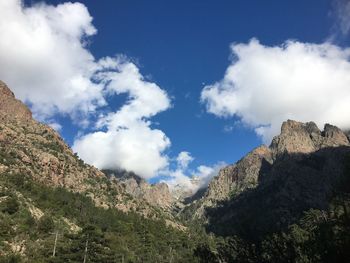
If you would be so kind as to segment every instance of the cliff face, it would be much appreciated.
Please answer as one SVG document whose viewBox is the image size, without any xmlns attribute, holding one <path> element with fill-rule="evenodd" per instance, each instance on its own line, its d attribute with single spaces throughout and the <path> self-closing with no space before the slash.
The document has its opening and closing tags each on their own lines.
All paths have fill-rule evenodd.
<svg viewBox="0 0 350 263">
<path fill-rule="evenodd" d="M 206 210 L 217 206 L 222 202 L 235 199 L 235 197 L 247 190 L 256 188 L 263 181 L 270 181 L 269 177 L 277 176 L 280 174 L 286 173 L 294 167 L 296 171 L 299 164 L 302 170 L 301 181 L 303 176 L 308 177 L 307 172 L 302 169 L 302 165 L 294 162 L 295 159 L 306 162 L 311 162 L 305 159 L 307 155 L 318 152 L 330 148 L 346 147 L 350 146 L 349 140 L 345 133 L 338 128 L 327 123 L 322 131 L 312 122 L 305 123 L 289 120 L 282 124 L 280 135 L 274 137 L 270 146 L 261 146 L 255 149 L 235 164 L 226 167 L 220 170 L 219 174 L 212 180 L 202 198 L 196 201 L 187 209 L 194 210 L 194 217 L 201 218 L 205 217 Z M 329 161 L 329 165 L 341 169 L 342 165 L 338 163 L 334 164 L 335 160 L 327 155 L 326 157 Z M 317 166 L 319 161 L 314 161 Z M 293 163 L 288 161 L 293 159 Z"/>
<path fill-rule="evenodd" d="M 282 154 L 286 153 L 311 153 L 326 147 L 349 146 L 349 141 L 345 133 L 338 128 L 329 124 L 326 124 L 323 131 L 320 131 L 316 124 L 312 122 L 304 123 L 288 120 L 282 124 L 281 131 L 280 135 L 273 138 L 270 148 L 275 158 Z"/>
</svg>

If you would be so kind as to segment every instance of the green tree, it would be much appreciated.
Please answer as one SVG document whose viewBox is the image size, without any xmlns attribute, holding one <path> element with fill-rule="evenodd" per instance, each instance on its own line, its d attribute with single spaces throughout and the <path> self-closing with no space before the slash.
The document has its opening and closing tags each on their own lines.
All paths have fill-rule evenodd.
<svg viewBox="0 0 350 263">
<path fill-rule="evenodd" d="M 54 230 L 55 225 L 53 220 L 50 215 L 45 215 L 41 217 L 38 222 L 38 230 L 43 233 L 49 233 Z"/>
<path fill-rule="evenodd" d="M 19 203 L 16 198 L 12 197 L 10 197 L 1 203 L 1 210 L 3 213 L 7 213 L 11 215 L 17 212 L 19 209 L 20 204 Z"/>
</svg>

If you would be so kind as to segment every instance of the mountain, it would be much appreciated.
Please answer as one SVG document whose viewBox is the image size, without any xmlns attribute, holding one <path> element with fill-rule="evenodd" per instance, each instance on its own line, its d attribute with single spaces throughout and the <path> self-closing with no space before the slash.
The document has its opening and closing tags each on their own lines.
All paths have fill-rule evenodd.
<svg viewBox="0 0 350 263">
<path fill-rule="evenodd" d="M 260 146 L 249 153 L 235 164 L 227 166 L 220 170 L 218 176 L 214 177 L 203 196 L 200 200 L 195 201 L 192 205 L 196 207 L 193 217 L 200 218 L 205 217 L 205 212 L 206 208 L 214 207 L 219 203 L 231 199 L 243 192 L 257 187 L 262 182 L 270 180 L 272 171 L 276 174 L 283 174 L 287 171 L 282 170 L 282 163 L 287 163 L 292 166 L 291 161 L 294 157 L 297 159 L 311 158 L 309 155 L 313 153 L 317 156 L 317 152 L 322 155 L 322 149 L 336 150 L 335 148 L 344 146 L 346 151 L 350 145 L 347 135 L 337 127 L 327 124 L 321 132 L 314 122 L 303 123 L 289 120 L 282 124 L 281 130 L 281 134 L 273 138 L 270 148 L 264 145 Z M 340 158 L 339 162 L 329 164 L 339 167 L 331 173 L 334 173 L 342 167 Z M 333 158 L 331 156 L 315 157 L 321 160 Z M 301 169 L 302 161 L 294 165 Z M 317 160 L 314 160 L 315 165 L 318 165 Z M 330 167 L 324 167 L 325 171 Z M 293 168 L 291 166 L 287 169 Z M 301 175 L 306 177 L 308 175 Z"/>
<path fill-rule="evenodd" d="M 213 262 L 346 262 L 349 257 L 350 238 L 348 234 L 350 229 L 350 145 L 348 136 L 337 127 L 327 124 L 322 132 L 313 122 L 304 123 L 288 120 L 282 124 L 281 134 L 273 138 L 272 143 L 269 147 L 263 145 L 255 149 L 235 164 L 229 166 L 222 169 L 209 185 L 203 197 L 186 207 L 182 212 L 185 217 L 204 222 L 207 231 L 226 239 L 224 243 L 218 243 L 215 254 L 212 249 L 205 248 L 203 253 L 207 258 L 209 253 L 213 258 Z"/>
<path fill-rule="evenodd" d="M 165 210 L 171 210 L 176 200 L 174 198 L 167 184 L 164 183 L 150 184 L 140 177 L 134 173 L 122 170 L 102 170 L 109 178 L 116 179 L 123 188 L 125 192 L 137 199 L 142 199 L 146 201 L 150 204 L 161 208 Z"/>
<path fill-rule="evenodd" d="M 195 243 L 186 241 L 189 233 L 185 226 L 172 215 L 170 191 L 165 184 L 151 185 L 138 178 L 130 179 L 112 177 L 85 163 L 69 148 L 57 132 L 48 126 L 33 119 L 30 111 L 23 103 L 19 101 L 4 83 L 0 81 L 0 262 L 82 262 L 86 244 L 88 244 L 88 262 L 114 262 L 122 258 L 127 262 L 154 262 L 154 258 L 160 262 L 168 261 L 179 262 L 184 259 L 188 262 L 197 262 L 193 253 Z M 55 257 L 51 256 L 56 246 Z"/>
<path fill-rule="evenodd" d="M 1 152 L 0 163 L 0 170 L 2 173 L 7 172 L 24 174 L 48 186 L 63 187 L 75 192 L 83 193 L 91 197 L 98 206 L 105 207 L 115 207 L 123 211 L 137 210 L 146 215 L 154 214 L 158 207 L 155 210 L 149 202 L 145 199 L 141 198 L 133 198 L 117 180 L 110 180 L 102 172 L 80 160 L 65 143 L 57 132 L 48 126 L 40 123 L 33 119 L 30 111 L 23 103 L 16 99 L 8 87 L 2 82 L 0 82 L 0 121 L 0 146 Z"/>
</svg>

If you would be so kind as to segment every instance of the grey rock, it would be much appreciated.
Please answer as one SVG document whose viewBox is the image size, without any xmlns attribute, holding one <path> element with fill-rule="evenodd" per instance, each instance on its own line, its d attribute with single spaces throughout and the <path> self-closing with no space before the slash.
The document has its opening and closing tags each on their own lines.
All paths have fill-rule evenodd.
<svg viewBox="0 0 350 263">
<path fill-rule="evenodd" d="M 195 205 L 185 207 L 184 212 L 188 209 L 196 210 L 192 213 L 195 217 L 204 218 L 206 207 L 214 207 L 226 200 L 234 198 L 246 190 L 257 187 L 262 180 L 269 180 L 270 175 L 286 172 L 293 167 L 284 167 L 279 170 L 279 164 L 276 160 L 288 158 L 292 155 L 295 162 L 298 158 L 305 159 L 305 155 L 313 153 L 329 147 L 350 146 L 349 140 L 346 134 L 338 128 L 332 125 L 326 124 L 322 132 L 314 122 L 303 123 L 292 120 L 288 120 L 282 123 L 280 135 L 274 137 L 269 147 L 263 145 L 255 149 L 240 160 L 236 164 L 230 165 L 220 170 L 219 174 L 213 178 L 202 198 L 196 201 Z M 314 165 L 312 161 L 308 161 L 310 165 Z M 273 168 L 273 173 L 270 172 Z"/>
</svg>

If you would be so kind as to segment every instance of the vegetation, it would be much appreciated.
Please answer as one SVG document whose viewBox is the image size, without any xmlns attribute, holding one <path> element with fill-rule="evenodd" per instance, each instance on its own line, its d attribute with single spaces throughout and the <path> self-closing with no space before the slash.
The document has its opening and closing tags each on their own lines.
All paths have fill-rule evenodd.
<svg viewBox="0 0 350 263">
<path fill-rule="evenodd" d="M 289 225 L 287 229 L 260 236 L 257 232 L 253 239 L 246 236 L 235 235 L 217 239 L 213 247 L 206 244 L 199 245 L 196 250 L 196 255 L 200 257 L 200 262 L 220 262 L 303 262 L 307 263 L 320 262 L 349 262 L 350 254 L 350 156 L 346 161 L 346 170 L 343 178 L 336 189 L 327 209 L 323 210 L 310 208 L 296 223 Z M 249 230 L 249 226 L 243 224 L 246 218 L 242 218 L 242 224 L 238 226 Z M 242 233 L 247 232 L 243 230 Z"/>
<path fill-rule="evenodd" d="M 105 209 L 96 207 L 90 198 L 78 193 L 73 193 L 63 188 L 51 188 L 32 181 L 29 177 L 19 174 L 12 175 L 6 174 L 0 177 L 0 196 L 2 197 L 0 219 L 0 251 L 7 251 L 10 244 L 20 244 L 25 243 L 25 251 L 21 252 L 20 245 L 17 251 L 25 254 L 26 262 L 82 262 L 85 254 L 85 247 L 87 247 L 86 256 L 89 262 L 141 262 L 198 262 L 193 252 L 198 239 L 189 237 L 189 233 L 166 226 L 165 221 L 157 221 L 144 218 L 134 213 L 124 213 L 115 209 Z M 21 256 L 8 254 L 1 258 L 0 262 L 20 262 Z M 29 210 L 29 202 L 44 213 L 40 218 L 36 218 Z M 52 256 L 57 232 L 57 240 L 55 257 Z M 75 230 L 66 222 L 67 220 L 79 228 Z"/>
</svg>

